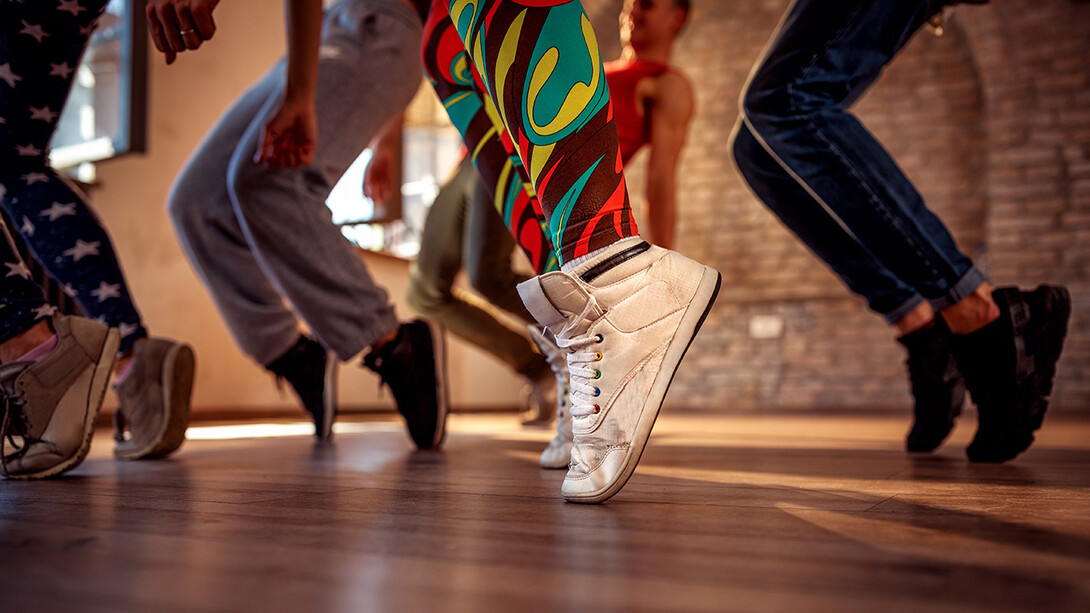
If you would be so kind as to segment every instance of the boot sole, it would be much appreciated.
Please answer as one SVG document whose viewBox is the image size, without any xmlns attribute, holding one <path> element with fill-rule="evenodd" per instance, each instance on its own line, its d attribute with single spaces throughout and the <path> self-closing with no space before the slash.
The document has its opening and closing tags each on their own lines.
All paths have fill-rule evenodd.
<svg viewBox="0 0 1090 613">
<path fill-rule="evenodd" d="M 669 388 L 680 364 L 711 310 L 718 295 L 721 285 L 721 274 L 709 267 L 705 267 L 705 272 L 692 303 L 683 317 L 671 346 L 667 349 L 659 375 L 649 394 L 649 398 L 659 398 L 654 408 L 646 406 L 638 424 L 621 470 L 606 486 L 594 492 L 575 494 L 563 494 L 565 500 L 575 503 L 592 504 L 603 502 L 618 493 L 626 484 L 634 472 L 641 458 Z M 697 318 L 692 307 L 704 303 L 704 307 Z M 679 338 L 683 338 L 688 329 L 688 340 L 683 346 L 675 341 Z M 661 377 L 667 370 L 670 374 L 668 378 Z"/>
<path fill-rule="evenodd" d="M 437 411 L 436 416 L 436 430 L 431 446 L 422 449 L 439 450 L 444 443 L 446 435 L 446 425 L 449 403 L 449 387 L 447 379 L 447 349 L 443 329 L 436 321 L 429 319 L 421 320 L 427 325 L 432 339 L 433 358 L 435 366 L 436 394 Z"/>
<path fill-rule="evenodd" d="M 161 430 L 151 442 L 141 448 L 133 450 L 116 447 L 114 452 L 115 458 L 122 460 L 152 459 L 166 457 L 178 449 L 184 442 L 190 419 L 191 394 L 195 377 L 195 356 L 192 348 L 187 345 L 179 343 L 166 354 L 161 371 L 161 379 L 164 383 L 163 391 L 164 409 L 166 416 Z"/>
<path fill-rule="evenodd" d="M 320 430 L 316 430 L 316 435 L 319 440 L 326 441 L 331 439 L 333 434 L 333 427 L 337 412 L 337 375 L 339 368 L 339 359 L 335 353 L 327 350 L 326 355 L 323 385 L 323 426 Z"/>
<path fill-rule="evenodd" d="M 94 434 L 95 426 L 108 384 L 120 342 L 120 332 L 116 329 L 110 328 L 106 335 L 93 371 L 92 380 L 87 397 L 87 409 L 83 426 L 83 439 L 77 454 L 59 464 L 37 473 L 21 475 L 6 475 L 9 480 L 27 480 L 42 479 L 56 476 L 73 469 L 80 465 L 88 454 Z"/>
</svg>

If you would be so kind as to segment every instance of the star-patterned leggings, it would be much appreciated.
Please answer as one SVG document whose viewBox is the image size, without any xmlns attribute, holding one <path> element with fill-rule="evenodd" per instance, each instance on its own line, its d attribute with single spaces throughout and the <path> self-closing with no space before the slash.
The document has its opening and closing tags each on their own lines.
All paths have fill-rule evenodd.
<svg viewBox="0 0 1090 613">
<path fill-rule="evenodd" d="M 25 3 L 0 3 L 0 203 L 40 264 L 90 316 L 121 330 L 123 352 L 137 339 L 147 334 L 135 309 L 108 234 L 87 204 L 85 196 L 49 166 L 47 151 L 61 111 L 75 78 L 76 70 L 95 24 L 109 0 L 37 0 Z M 39 290 L 27 279 L 28 273 L 15 252 L 0 248 L 6 275 L 0 288 L 0 339 L 6 339 L 30 328 L 36 320 L 50 315 Z"/>
<path fill-rule="evenodd" d="M 426 35 L 425 67 L 453 122 L 461 131 L 486 183 L 493 187 L 497 207 L 540 273 L 550 267 L 542 251 L 552 245 L 561 264 L 638 233 L 628 200 L 610 99 L 596 39 L 579 0 L 451 0 L 434 3 Z M 534 237 L 543 224 L 532 221 L 530 213 L 540 213 L 547 226 L 547 237 Z M 461 50 L 449 41 L 455 36 L 463 42 Z M 533 183 L 520 194 L 517 186 Z"/>
</svg>

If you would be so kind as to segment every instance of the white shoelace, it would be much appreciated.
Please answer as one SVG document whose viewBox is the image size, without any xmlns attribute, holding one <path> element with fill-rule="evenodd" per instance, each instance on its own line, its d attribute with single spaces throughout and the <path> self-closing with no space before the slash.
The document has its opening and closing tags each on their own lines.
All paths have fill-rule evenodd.
<svg viewBox="0 0 1090 613">
<path fill-rule="evenodd" d="M 566 352 L 569 378 L 569 400 L 571 404 L 568 412 L 574 417 L 584 417 L 601 411 L 596 401 L 602 391 L 593 383 L 602 376 L 601 370 L 588 365 L 602 361 L 602 352 L 589 349 L 594 345 L 602 343 L 604 338 L 598 334 L 567 337 L 575 329 L 587 330 L 600 312 L 595 298 L 591 295 L 581 314 L 570 319 L 564 330 L 556 335 L 556 344 Z"/>
<path fill-rule="evenodd" d="M 568 352 L 568 366 L 570 381 L 570 414 L 574 417 L 581 417 L 593 414 L 600 410 L 595 401 L 601 395 L 601 390 L 594 385 L 595 381 L 601 378 L 601 371 L 590 365 L 601 361 L 602 356 L 601 352 L 591 349 L 593 345 L 601 344 L 602 338 L 599 334 L 594 336 L 569 339 L 558 339 L 558 344 Z"/>
</svg>

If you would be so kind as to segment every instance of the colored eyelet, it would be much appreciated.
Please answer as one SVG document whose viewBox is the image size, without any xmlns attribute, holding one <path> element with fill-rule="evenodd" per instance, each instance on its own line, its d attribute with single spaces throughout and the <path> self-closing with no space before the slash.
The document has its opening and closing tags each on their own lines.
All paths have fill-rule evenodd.
<svg viewBox="0 0 1090 613">
<path fill-rule="evenodd" d="M 601 393 L 599 388 L 595 388 L 595 390 L 594 397 L 598 397 L 600 394 Z"/>
<path fill-rule="evenodd" d="M 596 355 L 595 361 L 601 361 L 603 357 L 601 352 L 595 352 L 595 357 Z"/>
<path fill-rule="evenodd" d="M 599 405 L 595 404 L 594 407 L 594 414 L 599 414 L 601 409 Z"/>
<path fill-rule="evenodd" d="M 595 371 L 595 375 L 594 379 L 600 379 L 601 377 L 601 371 L 596 369 Z"/>
<path fill-rule="evenodd" d="M 604 342 L 604 338 L 602 334 L 601 335 L 600 333 L 596 335 L 596 343 L 600 343 Z"/>
</svg>

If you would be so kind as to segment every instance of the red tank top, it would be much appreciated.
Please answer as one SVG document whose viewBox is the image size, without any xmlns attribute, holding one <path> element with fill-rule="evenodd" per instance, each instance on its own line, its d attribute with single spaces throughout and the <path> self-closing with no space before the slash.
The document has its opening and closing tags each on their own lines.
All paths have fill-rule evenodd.
<svg viewBox="0 0 1090 613">
<path fill-rule="evenodd" d="M 656 77 L 669 71 L 669 66 L 658 62 L 620 59 L 603 64 L 615 115 L 615 121 L 620 143 L 620 151 L 623 164 L 627 162 L 642 146 L 650 141 L 650 117 L 642 114 L 637 101 L 636 92 L 639 81 L 649 77 Z"/>
</svg>

